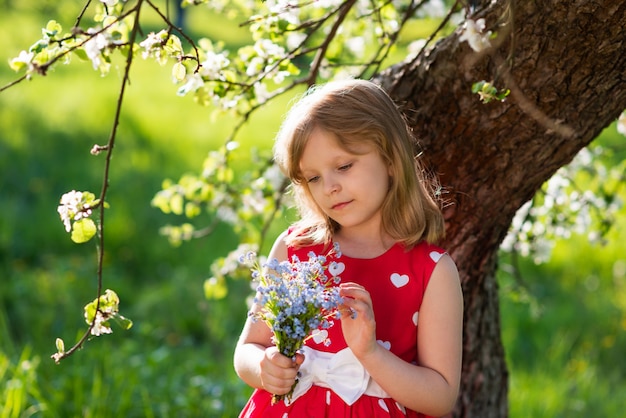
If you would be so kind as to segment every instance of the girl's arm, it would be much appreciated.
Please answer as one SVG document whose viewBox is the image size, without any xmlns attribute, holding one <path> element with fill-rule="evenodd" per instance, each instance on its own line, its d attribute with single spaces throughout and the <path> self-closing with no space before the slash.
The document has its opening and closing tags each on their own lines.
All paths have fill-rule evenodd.
<svg viewBox="0 0 626 418">
<path fill-rule="evenodd" d="M 273 394 L 285 394 L 290 390 L 294 383 L 299 366 L 304 358 L 300 355 L 293 360 L 279 353 L 272 341 L 272 333 L 268 326 L 262 320 L 254 321 L 248 317 L 245 323 L 235 349 L 234 358 L 234 368 L 239 377 L 251 387 L 264 389 Z M 285 233 L 277 238 L 269 255 L 270 259 L 275 258 L 282 262 L 287 259 L 287 248 L 283 240 Z M 251 308 L 251 312 L 257 312 L 261 307 L 255 303 Z"/>
<path fill-rule="evenodd" d="M 357 314 L 354 319 L 348 315 L 342 317 L 342 329 L 347 343 L 374 380 L 395 400 L 407 408 L 429 415 L 438 416 L 445 415 L 453 409 L 458 395 L 461 370 L 463 314 L 463 300 L 459 277 L 455 264 L 448 255 L 441 258 L 434 270 L 426 290 L 419 314 L 418 339 L 418 365 L 409 364 L 381 346 L 376 342 L 374 317 L 370 295 L 363 287 L 352 283 L 346 283 L 341 285 L 346 307 L 354 309 Z"/>
</svg>

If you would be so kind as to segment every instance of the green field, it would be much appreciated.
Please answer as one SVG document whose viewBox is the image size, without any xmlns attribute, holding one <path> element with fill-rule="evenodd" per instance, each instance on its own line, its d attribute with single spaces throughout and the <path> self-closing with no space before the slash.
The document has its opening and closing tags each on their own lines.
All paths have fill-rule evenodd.
<svg viewBox="0 0 626 418">
<path fill-rule="evenodd" d="M 212 122 L 209 111 L 196 105 L 190 97 L 177 97 L 167 68 L 138 59 L 123 111 L 117 146 L 114 153 L 107 216 L 107 248 L 104 283 L 121 297 L 121 313 L 135 321 L 133 328 L 89 341 L 83 350 L 57 365 L 51 360 L 57 336 L 70 345 L 85 329 L 81 308 L 95 297 L 96 252 L 93 244 L 79 246 L 71 242 L 55 212 L 60 196 L 71 189 L 99 191 L 102 180 L 103 159 L 88 154 L 93 145 L 107 142 L 121 76 L 116 70 L 103 79 L 85 62 L 62 68 L 0 93 L 0 383 L 0 417 L 234 417 L 251 392 L 232 371 L 232 350 L 245 316 L 249 285 L 242 281 L 231 282 L 229 296 L 217 302 L 205 299 L 202 288 L 213 260 L 226 254 L 236 243 L 236 235 L 224 225 L 209 237 L 172 247 L 158 231 L 164 224 L 182 222 L 149 205 L 164 178 L 177 179 L 186 172 L 198 172 L 207 153 L 219 147 L 228 133 L 231 121 Z M 500 275 L 503 336 L 510 373 L 510 416 L 516 417 L 616 417 L 623 413 L 623 395 L 626 391 L 626 251 L 626 212 L 623 208 L 605 246 L 593 246 L 581 235 L 557 242 L 550 262 L 537 266 L 529 260 L 520 260 L 522 282 L 507 273 L 508 257 L 502 257 Z M 0 14 L 0 86 L 16 79 L 6 62 L 36 40 L 46 20 L 24 6 L 19 11 L 5 10 Z M 286 99 L 256 115 L 241 136 L 242 154 L 252 147 L 268 148 L 286 107 Z M 610 126 L 599 141 L 615 151 L 616 160 L 626 157 L 625 141 Z M 189 21 L 194 32 L 220 26 L 203 14 Z M 213 33 L 235 44 L 243 41 L 242 30 Z"/>
</svg>

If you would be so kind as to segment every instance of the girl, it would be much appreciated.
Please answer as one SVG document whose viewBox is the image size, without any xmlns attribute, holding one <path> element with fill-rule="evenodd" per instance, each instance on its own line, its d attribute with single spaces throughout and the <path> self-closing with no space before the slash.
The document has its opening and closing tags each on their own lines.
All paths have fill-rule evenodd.
<svg viewBox="0 0 626 418">
<path fill-rule="evenodd" d="M 341 276 L 342 316 L 329 328 L 321 331 L 330 341 L 314 338 L 308 339 L 303 350 L 292 359 L 280 354 L 272 343 L 272 333 L 263 321 L 247 320 L 235 350 L 234 363 L 237 374 L 255 390 L 239 417 L 417 417 L 446 415 L 454 407 L 459 391 L 463 302 L 457 269 L 449 256 L 434 244 L 444 233 L 443 217 L 415 161 L 412 135 L 403 117 L 388 95 L 378 85 L 362 80 L 347 80 L 311 89 L 289 112 L 277 137 L 274 149 L 276 162 L 291 180 L 301 219 L 277 238 L 269 255 L 270 259 L 290 260 L 293 254 L 306 261 L 309 253 L 324 254 L 337 242 L 342 253 L 332 274 Z M 292 399 L 271 404 L 272 394 L 287 394 L 297 380 Z M 262 308 L 255 304 L 253 312 Z"/>
</svg>

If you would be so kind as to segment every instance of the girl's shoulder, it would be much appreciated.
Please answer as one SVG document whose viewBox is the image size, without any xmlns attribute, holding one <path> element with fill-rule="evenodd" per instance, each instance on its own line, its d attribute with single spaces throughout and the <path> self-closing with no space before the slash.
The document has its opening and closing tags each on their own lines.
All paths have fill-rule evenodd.
<svg viewBox="0 0 626 418">
<path fill-rule="evenodd" d="M 286 261 L 289 257 L 288 251 L 288 247 L 286 242 L 286 238 L 288 234 L 288 231 L 285 231 L 279 235 L 275 240 L 268 256 L 269 259 L 275 259 L 281 261 Z"/>
</svg>

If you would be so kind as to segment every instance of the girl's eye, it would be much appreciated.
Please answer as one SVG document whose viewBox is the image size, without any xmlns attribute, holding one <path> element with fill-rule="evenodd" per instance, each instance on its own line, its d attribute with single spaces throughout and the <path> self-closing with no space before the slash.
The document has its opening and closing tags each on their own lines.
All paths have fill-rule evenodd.
<svg viewBox="0 0 626 418">
<path fill-rule="evenodd" d="M 307 183 L 314 183 L 318 181 L 319 180 L 319 176 L 315 176 L 311 177 L 307 179 Z"/>
<path fill-rule="evenodd" d="M 346 171 L 351 168 L 353 164 L 351 163 L 343 165 L 338 168 L 339 171 Z"/>
</svg>

